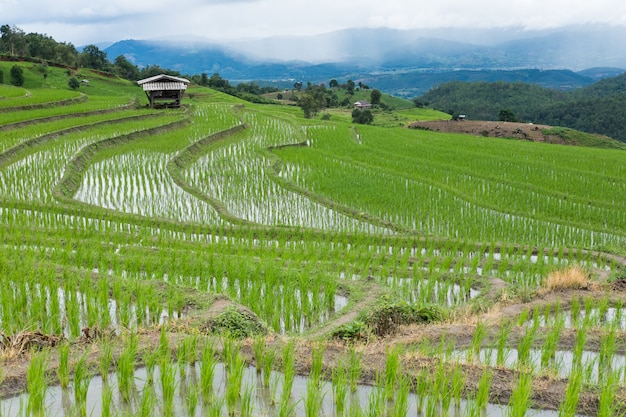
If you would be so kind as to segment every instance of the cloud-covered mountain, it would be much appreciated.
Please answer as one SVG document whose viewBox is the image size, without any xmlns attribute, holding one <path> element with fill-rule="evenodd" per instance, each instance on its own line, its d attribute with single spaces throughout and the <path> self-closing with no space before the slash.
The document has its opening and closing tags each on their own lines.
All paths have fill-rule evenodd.
<svg viewBox="0 0 626 417">
<path fill-rule="evenodd" d="M 515 28 L 474 30 L 444 29 L 432 30 L 350 29 L 308 37 L 270 38 L 227 43 L 205 42 L 130 40 L 121 41 L 105 48 L 110 60 L 122 54 L 139 67 L 154 65 L 177 70 L 184 74 L 217 73 L 230 80 L 296 80 L 323 82 L 331 79 L 351 79 L 385 80 L 391 91 L 406 89 L 403 74 L 436 73 L 469 70 L 507 71 L 521 69 L 562 70 L 579 71 L 594 67 L 626 68 L 626 45 L 622 44 L 626 36 L 626 27 L 587 25 L 531 32 Z M 565 88 L 573 81 L 569 74 L 564 86 L 556 83 L 555 88 Z M 585 83 L 582 74 L 575 87 Z"/>
</svg>

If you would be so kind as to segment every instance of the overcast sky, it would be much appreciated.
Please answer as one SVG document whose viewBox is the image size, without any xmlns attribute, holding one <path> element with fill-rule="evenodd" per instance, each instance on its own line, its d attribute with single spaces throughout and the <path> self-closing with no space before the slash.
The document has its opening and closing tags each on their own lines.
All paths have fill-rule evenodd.
<svg viewBox="0 0 626 417">
<path fill-rule="evenodd" d="M 76 46 L 127 39 L 160 39 L 166 37 L 197 37 L 220 41 L 247 38 L 257 38 L 281 35 L 312 35 L 352 27 L 385 27 L 403 29 L 453 27 L 481 28 L 517 26 L 527 29 L 554 28 L 570 24 L 601 23 L 626 26 L 626 3 L 622 0 L 446 0 L 426 1 L 404 0 L 169 0 L 0 0 L 0 24 L 16 25 L 25 31 L 50 35 L 58 41 L 71 42 Z"/>
</svg>

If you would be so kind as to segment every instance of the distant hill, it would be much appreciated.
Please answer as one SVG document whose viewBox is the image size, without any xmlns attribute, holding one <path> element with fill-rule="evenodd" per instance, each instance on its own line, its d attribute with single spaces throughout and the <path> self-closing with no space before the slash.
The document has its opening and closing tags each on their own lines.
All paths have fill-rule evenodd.
<svg viewBox="0 0 626 417">
<path fill-rule="evenodd" d="M 350 29 L 308 37 L 272 38 L 237 42 L 126 40 L 115 43 L 104 49 L 111 61 L 121 54 L 138 66 L 156 65 L 177 70 L 184 74 L 217 73 L 234 82 L 255 80 L 328 82 L 332 77 L 342 82 L 348 79 L 366 82 L 391 94 L 412 98 L 443 82 L 462 79 L 493 81 L 523 81 L 557 89 L 570 89 L 588 85 L 602 77 L 613 76 L 626 67 L 626 49 L 621 45 L 626 37 L 626 28 L 589 25 L 534 32 L 524 31 L 517 28 L 482 30 L 426 30 Z M 528 68 L 537 69 L 534 73 L 510 72 Z"/>
<path fill-rule="evenodd" d="M 562 126 L 590 133 L 602 134 L 626 143 L 626 114 L 623 110 L 626 106 L 626 73 L 615 77 L 604 79 L 585 87 L 567 92 L 561 92 L 531 84 L 497 82 L 493 83 L 483 82 L 468 83 L 455 81 L 443 84 L 421 96 L 420 100 L 441 111 L 462 113 L 475 120 L 498 120 L 500 110 L 509 110 L 522 121 L 541 123 L 554 126 Z"/>
</svg>

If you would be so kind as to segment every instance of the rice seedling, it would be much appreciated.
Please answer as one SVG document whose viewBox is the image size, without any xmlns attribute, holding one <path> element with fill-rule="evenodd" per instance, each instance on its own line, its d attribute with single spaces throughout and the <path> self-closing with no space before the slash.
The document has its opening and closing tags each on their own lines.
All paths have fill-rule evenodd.
<svg viewBox="0 0 626 417">
<path fill-rule="evenodd" d="M 499 330 L 497 342 L 497 347 L 496 362 L 497 366 L 503 366 L 506 360 L 506 346 L 507 340 L 513 326 L 513 322 L 508 322 L 502 324 Z"/>
<path fill-rule="evenodd" d="M 322 391 L 320 384 L 319 375 L 311 377 L 307 380 L 306 391 L 306 396 L 304 404 L 305 417 L 315 417 L 321 415 L 322 411 L 323 401 L 326 393 Z"/>
<path fill-rule="evenodd" d="M 336 416 L 341 417 L 343 416 L 346 410 L 346 405 L 348 390 L 349 389 L 348 372 L 343 360 L 333 371 L 331 377 L 334 407 Z"/>
<path fill-rule="evenodd" d="M 295 409 L 297 404 L 291 400 L 290 395 L 286 395 L 282 394 L 280 400 L 277 415 L 279 417 L 292 417 L 296 415 Z"/>
<path fill-rule="evenodd" d="M 371 417 L 385 415 L 386 402 L 385 397 L 385 383 L 384 378 L 377 374 L 375 385 L 371 391 L 368 400 L 367 416 Z"/>
<path fill-rule="evenodd" d="M 559 409 L 559 417 L 574 417 L 576 414 L 577 407 L 583 382 L 583 371 L 581 367 L 576 366 L 572 370 L 569 377 L 564 399 Z"/>
<path fill-rule="evenodd" d="M 263 366 L 262 370 L 263 380 L 263 384 L 264 388 L 269 388 L 271 375 L 276 357 L 276 351 L 273 349 L 266 349 L 264 353 L 262 362 Z"/>
<path fill-rule="evenodd" d="M 154 373 L 159 357 L 159 351 L 146 351 L 143 355 L 143 363 L 146 369 L 146 385 L 151 386 L 154 384 Z"/>
<path fill-rule="evenodd" d="M 452 398 L 454 403 L 455 410 L 460 409 L 463 392 L 465 385 L 466 377 L 460 365 L 455 365 L 452 373 L 452 377 L 450 385 L 450 389 Z"/>
<path fill-rule="evenodd" d="M 161 326 L 160 332 L 159 343 L 159 355 L 161 358 L 170 357 L 171 355 L 171 348 L 168 337 L 167 332 L 167 326 Z"/>
<path fill-rule="evenodd" d="M 606 375 L 610 375 L 613 371 L 611 370 L 613 358 L 617 350 L 616 339 L 616 334 L 615 329 L 602 334 L 600 341 L 600 347 L 598 357 L 598 383 L 602 384 Z"/>
<path fill-rule="evenodd" d="M 264 367 L 265 349 L 265 339 L 262 335 L 258 335 L 254 338 L 253 349 L 255 361 L 256 372 L 261 373 Z"/>
<path fill-rule="evenodd" d="M 175 415 L 174 398 L 176 390 L 176 370 L 171 361 L 169 354 L 164 356 L 160 356 L 159 362 L 160 376 L 160 383 L 163 407 L 163 415 L 166 417 L 171 417 Z"/>
<path fill-rule="evenodd" d="M 58 348 L 58 363 L 57 374 L 61 388 L 65 389 L 69 386 L 70 376 L 69 361 L 70 347 L 69 343 L 62 343 Z M 0 380 L 1 383 L 1 377 Z"/>
<path fill-rule="evenodd" d="M 485 323 L 480 320 L 476 325 L 470 348 L 468 351 L 468 360 L 471 360 L 473 355 L 479 355 L 482 345 L 483 340 L 487 334 L 487 327 Z"/>
<path fill-rule="evenodd" d="M 200 386 L 204 403 L 207 404 L 213 399 L 213 384 L 215 375 L 216 363 L 215 352 L 214 347 L 211 341 L 209 341 L 203 346 L 200 367 Z"/>
<path fill-rule="evenodd" d="M 407 416 L 409 409 L 409 404 L 410 382 L 408 378 L 404 376 L 401 376 L 397 384 L 398 387 L 393 404 L 393 408 L 392 417 L 403 417 Z"/>
<path fill-rule="evenodd" d="M 309 375 L 309 380 L 312 380 L 318 383 L 322 380 L 321 379 L 323 369 L 324 351 L 325 349 L 323 345 L 319 344 L 312 349 L 312 354 L 311 369 Z"/>
<path fill-rule="evenodd" d="M 512 390 L 507 411 L 507 417 L 524 417 L 531 405 L 532 384 L 533 380 L 532 376 L 533 375 L 521 372 L 516 385 Z"/>
<path fill-rule="evenodd" d="M 573 352 L 572 367 L 574 369 L 577 367 L 582 367 L 582 359 L 585 346 L 586 342 L 586 333 L 582 330 L 578 330 L 577 333 L 576 342 L 574 346 Z"/>
<path fill-rule="evenodd" d="M 489 398 L 490 389 L 492 381 L 493 376 L 491 372 L 488 368 L 484 368 L 484 369 L 478 384 L 478 388 L 471 406 L 469 415 L 472 417 L 477 417 L 482 416 L 487 405 Z"/>
<path fill-rule="evenodd" d="M 245 367 L 245 361 L 237 350 L 232 356 L 229 363 L 227 363 L 227 369 L 226 390 L 225 397 L 229 416 L 234 416 L 236 412 L 236 408 L 241 396 L 242 384 Z"/>
<path fill-rule="evenodd" d="M 604 380 L 604 384 L 601 385 L 601 389 L 599 397 L 598 412 L 598 417 L 604 417 L 615 416 L 618 409 L 618 404 L 615 400 L 617 390 L 618 380 L 619 379 L 617 373 L 609 371 Z"/>
<path fill-rule="evenodd" d="M 550 362 L 554 357 L 558 346 L 560 335 L 562 327 L 557 325 L 550 329 L 550 331 L 546 335 L 542 349 L 541 356 L 541 361 L 540 365 L 542 369 L 548 367 Z"/>
<path fill-rule="evenodd" d="M 113 391 L 108 383 L 104 383 L 102 388 L 101 397 L 101 417 L 113 417 Z"/>
<path fill-rule="evenodd" d="M 295 376 L 295 367 L 294 346 L 292 341 L 289 341 L 284 347 L 282 353 L 282 365 L 283 377 L 282 392 L 280 402 L 280 407 L 281 409 L 286 406 L 284 405 L 291 396 L 292 389 Z"/>
<path fill-rule="evenodd" d="M 88 368 L 87 359 L 87 355 L 85 352 L 74 366 L 74 378 L 73 380 L 75 404 L 79 417 L 87 417 L 87 392 L 92 376 L 92 375 Z"/>
<path fill-rule="evenodd" d="M 361 369 L 361 361 L 362 353 L 358 353 L 354 348 L 350 348 L 348 356 L 348 374 L 350 387 L 352 392 L 356 392 L 357 385 L 360 379 Z"/>
<path fill-rule="evenodd" d="M 517 349 L 518 353 L 518 365 L 520 368 L 524 368 L 532 366 L 530 354 L 531 354 L 531 349 L 533 345 L 535 337 L 535 328 L 533 327 L 531 328 L 527 328 L 525 333 L 523 337 L 519 340 Z"/>
<path fill-rule="evenodd" d="M 131 338 L 125 345 L 117 360 L 117 379 L 119 392 L 123 401 L 127 402 L 131 401 L 132 388 L 134 387 L 134 376 L 136 360 L 136 348 Z"/>
<path fill-rule="evenodd" d="M 28 414 L 35 417 L 43 417 L 45 414 L 45 401 L 48 385 L 47 383 L 46 372 L 49 359 L 46 351 L 33 353 L 27 372 L 27 388 L 29 393 L 27 406 Z"/>
<path fill-rule="evenodd" d="M 191 384 L 187 389 L 187 394 L 185 398 L 186 408 L 187 406 L 187 412 L 190 417 L 194 417 L 196 415 L 196 411 L 198 403 L 200 392 L 199 394 L 200 388 L 195 384 Z M 243 417 L 243 409 L 242 411 L 242 417 Z"/>
<path fill-rule="evenodd" d="M 137 412 L 137 415 L 143 417 L 148 417 L 154 415 L 154 405 L 156 401 L 156 397 L 153 386 L 146 386 L 142 393 Z"/>
<path fill-rule="evenodd" d="M 391 348 L 387 348 L 386 355 L 385 369 L 384 378 L 384 384 L 385 398 L 389 401 L 393 396 L 395 392 L 396 388 L 396 381 L 398 377 L 400 369 L 400 352 L 399 347 L 396 346 Z"/>
</svg>

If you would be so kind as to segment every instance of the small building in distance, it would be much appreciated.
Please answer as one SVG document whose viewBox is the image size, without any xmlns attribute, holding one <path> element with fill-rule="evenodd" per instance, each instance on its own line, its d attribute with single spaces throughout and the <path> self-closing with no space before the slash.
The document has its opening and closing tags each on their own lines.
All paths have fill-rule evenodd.
<svg viewBox="0 0 626 417">
<path fill-rule="evenodd" d="M 368 101 L 364 100 L 359 100 L 354 103 L 354 108 L 357 109 L 363 110 L 366 109 L 370 109 L 372 106 Z"/>
<path fill-rule="evenodd" d="M 137 81 L 137 84 L 141 86 L 146 94 L 150 102 L 150 107 L 173 107 L 175 108 L 180 107 L 183 95 L 190 81 L 186 79 L 165 74 L 161 74 L 156 76 L 151 77 Z"/>
</svg>

